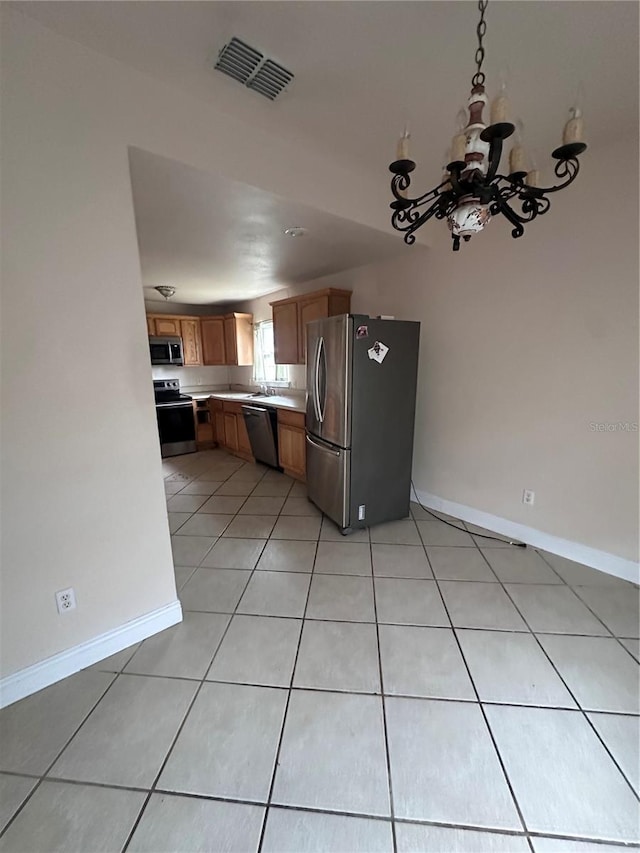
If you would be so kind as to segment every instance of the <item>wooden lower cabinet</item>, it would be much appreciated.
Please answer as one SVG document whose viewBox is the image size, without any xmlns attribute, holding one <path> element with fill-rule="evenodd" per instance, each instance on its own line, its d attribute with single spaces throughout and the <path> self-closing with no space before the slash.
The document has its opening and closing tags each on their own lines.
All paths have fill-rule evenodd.
<svg viewBox="0 0 640 853">
<path fill-rule="evenodd" d="M 214 440 L 220 445 L 224 445 L 224 418 L 223 405 L 222 401 L 213 398 L 209 398 L 209 407 L 211 416 L 211 420 L 213 428 Z"/>
<path fill-rule="evenodd" d="M 196 441 L 198 449 L 206 449 L 212 447 L 215 441 L 213 420 L 213 416 L 207 400 L 203 400 L 194 400 L 193 403 L 196 433 Z"/>
<path fill-rule="evenodd" d="M 238 444 L 238 439 L 237 416 L 232 413 L 224 412 L 224 427 L 225 447 L 233 451 L 237 451 L 239 449 Z"/>
<path fill-rule="evenodd" d="M 242 404 L 218 400 L 211 398 L 210 403 L 213 419 L 213 427 L 215 439 L 220 446 L 232 453 L 248 461 L 254 461 L 241 407 Z"/>
<path fill-rule="evenodd" d="M 252 457 L 252 450 L 243 414 L 236 415 L 237 421 L 238 449 L 240 452 Z"/>
<path fill-rule="evenodd" d="M 306 454 L 305 417 L 302 413 L 278 410 L 278 444 L 280 465 L 287 474 L 297 479 L 306 480 Z"/>
<path fill-rule="evenodd" d="M 232 453 L 248 461 L 254 461 L 242 410 L 242 404 L 210 398 L 209 407 L 214 440 L 222 447 Z M 306 454 L 305 417 L 303 413 L 280 409 L 277 414 L 279 454 L 280 464 L 286 474 L 302 481 L 306 481 Z"/>
</svg>

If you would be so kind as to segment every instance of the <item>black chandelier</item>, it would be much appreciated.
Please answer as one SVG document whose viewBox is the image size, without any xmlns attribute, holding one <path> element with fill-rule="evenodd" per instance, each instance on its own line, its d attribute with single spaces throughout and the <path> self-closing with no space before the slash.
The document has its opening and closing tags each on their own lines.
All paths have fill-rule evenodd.
<svg viewBox="0 0 640 853">
<path fill-rule="evenodd" d="M 475 58 L 477 69 L 472 79 L 472 89 L 468 102 L 469 120 L 453 138 L 450 159 L 440 185 L 422 195 L 410 199 L 407 193 L 411 183 L 410 174 L 417 164 L 408 157 L 409 134 L 406 129 L 398 143 L 397 159 L 388 167 L 393 174 L 391 185 L 394 200 L 391 204 L 393 228 L 405 233 L 404 240 L 408 245 L 415 243 L 415 231 L 431 218 L 446 219 L 452 234 L 454 251 L 459 250 L 461 238 L 466 242 L 483 229 L 493 216 L 501 212 L 511 224 L 514 239 L 523 235 L 525 224 L 548 211 L 550 207 L 549 193 L 557 192 L 572 183 L 579 171 L 578 157 L 588 147 L 582 142 L 583 126 L 582 111 L 579 103 L 573 106 L 563 132 L 563 144 L 551 153 L 556 162 L 554 172 L 560 183 L 549 187 L 538 187 L 539 175 L 537 169 L 525 170 L 526 156 L 518 135 L 509 155 L 509 175 L 498 174 L 504 141 L 515 132 L 515 125 L 507 121 L 508 105 L 504 84 L 491 106 L 491 123 L 488 127 L 482 120 L 483 107 L 489 102 L 484 88 L 485 76 L 481 69 L 484 58 L 483 38 L 486 33 L 485 11 L 489 0 L 479 0 L 480 19 L 477 28 L 478 45 Z M 467 121 L 466 112 L 462 111 L 462 126 Z"/>
</svg>

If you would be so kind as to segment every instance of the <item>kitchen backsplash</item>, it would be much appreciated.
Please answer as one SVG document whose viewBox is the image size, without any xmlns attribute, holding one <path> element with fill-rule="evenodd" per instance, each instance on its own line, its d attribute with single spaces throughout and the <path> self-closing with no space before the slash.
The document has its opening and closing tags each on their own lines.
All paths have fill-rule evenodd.
<svg viewBox="0 0 640 853">
<path fill-rule="evenodd" d="M 228 368 L 230 377 L 230 383 L 246 386 L 252 386 L 256 384 L 253 379 L 253 370 L 252 366 L 232 366 Z M 289 379 L 291 383 L 291 388 L 305 391 L 306 387 L 306 369 L 305 365 L 289 365 Z"/>
<path fill-rule="evenodd" d="M 204 386 L 202 387 L 228 386 L 230 382 L 230 371 L 239 369 L 226 366 L 179 367 L 160 365 L 152 365 L 152 374 L 154 379 L 164 379 L 177 378 L 180 382 L 182 388 Z"/>
</svg>

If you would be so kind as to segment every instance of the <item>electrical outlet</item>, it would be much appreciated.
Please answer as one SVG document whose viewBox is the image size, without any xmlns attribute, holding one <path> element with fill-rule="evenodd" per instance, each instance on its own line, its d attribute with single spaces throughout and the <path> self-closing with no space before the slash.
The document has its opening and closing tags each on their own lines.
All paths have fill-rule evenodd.
<svg viewBox="0 0 640 853">
<path fill-rule="evenodd" d="M 535 499 L 535 491 L 524 489 L 522 496 L 522 502 L 526 505 L 530 506 L 534 505 Z"/>
<path fill-rule="evenodd" d="M 67 589 L 56 592 L 56 601 L 58 612 L 59 614 L 63 614 L 75 609 L 76 609 L 76 601 L 74 589 L 72 588 Z"/>
</svg>

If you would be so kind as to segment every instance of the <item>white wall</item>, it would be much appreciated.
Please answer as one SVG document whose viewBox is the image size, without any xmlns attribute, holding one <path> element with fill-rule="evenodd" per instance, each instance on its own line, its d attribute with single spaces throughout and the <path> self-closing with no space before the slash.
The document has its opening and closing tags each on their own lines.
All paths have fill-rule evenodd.
<svg viewBox="0 0 640 853">
<path fill-rule="evenodd" d="M 146 76 L 57 35 L 3 3 L 2 94 L 3 215 L 2 409 L 3 413 L 2 672 L 5 676 L 94 638 L 176 599 L 164 500 L 127 153 L 132 144 L 212 172 L 224 165 L 227 176 L 315 205 L 330 212 L 373 225 L 386 222 L 385 189 L 313 152 L 260 132 Z M 71 585 L 77 590 L 78 610 L 62 618 L 56 614 L 54 592 Z"/>
</svg>

